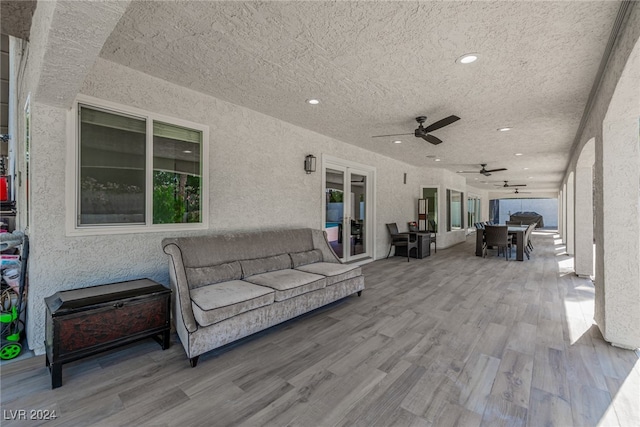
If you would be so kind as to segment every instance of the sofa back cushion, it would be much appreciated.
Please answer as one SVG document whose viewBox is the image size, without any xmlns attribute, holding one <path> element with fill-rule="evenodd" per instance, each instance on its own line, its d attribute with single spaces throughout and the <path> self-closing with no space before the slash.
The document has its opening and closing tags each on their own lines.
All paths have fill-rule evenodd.
<svg viewBox="0 0 640 427">
<path fill-rule="evenodd" d="M 313 249 L 315 250 L 299 252 L 291 253 L 290 254 L 292 262 L 293 268 L 296 268 L 300 266 L 306 265 L 323 261 L 322 251 L 318 249 Z"/>
<path fill-rule="evenodd" d="M 248 277 L 254 275 L 277 270 L 290 269 L 292 265 L 290 256 L 287 253 L 274 256 L 240 261 L 240 264 L 242 268 L 243 277 Z"/>
<path fill-rule="evenodd" d="M 307 228 L 305 229 L 286 229 L 198 236 L 189 237 L 165 238 L 162 243 L 164 247 L 170 244 L 175 244 L 180 250 L 184 267 L 203 267 L 214 266 L 238 260 L 251 260 L 296 252 L 308 251 L 314 249 L 312 230 Z"/>
<path fill-rule="evenodd" d="M 238 280 L 242 278 L 242 269 L 239 261 L 226 263 L 212 266 L 200 267 L 186 267 L 185 271 L 190 290 L 208 285 L 233 280 Z"/>
</svg>

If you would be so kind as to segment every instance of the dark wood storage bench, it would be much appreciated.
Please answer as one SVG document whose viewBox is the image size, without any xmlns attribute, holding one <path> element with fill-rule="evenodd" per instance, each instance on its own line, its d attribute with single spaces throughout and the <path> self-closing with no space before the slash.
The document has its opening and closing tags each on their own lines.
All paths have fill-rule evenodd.
<svg viewBox="0 0 640 427">
<path fill-rule="evenodd" d="M 46 328 L 46 364 L 51 373 L 52 389 L 62 386 L 62 365 L 69 362 L 147 337 L 152 337 L 160 343 L 163 350 L 170 347 L 170 289 L 148 279 L 136 280 L 59 292 L 44 299 L 47 307 Z"/>
</svg>

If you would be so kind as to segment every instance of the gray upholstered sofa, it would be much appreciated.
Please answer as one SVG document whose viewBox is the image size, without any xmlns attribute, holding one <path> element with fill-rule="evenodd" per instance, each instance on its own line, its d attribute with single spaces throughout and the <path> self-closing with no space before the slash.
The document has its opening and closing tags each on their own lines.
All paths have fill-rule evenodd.
<svg viewBox="0 0 640 427">
<path fill-rule="evenodd" d="M 364 279 L 360 267 L 341 263 L 329 245 L 324 231 L 311 229 L 275 230 L 175 238 L 165 238 L 162 242 L 163 249 L 169 256 L 169 268 L 172 291 L 172 312 L 176 330 L 192 366 L 196 366 L 199 355 L 317 308 L 355 293 L 359 295 L 364 288 Z"/>
</svg>

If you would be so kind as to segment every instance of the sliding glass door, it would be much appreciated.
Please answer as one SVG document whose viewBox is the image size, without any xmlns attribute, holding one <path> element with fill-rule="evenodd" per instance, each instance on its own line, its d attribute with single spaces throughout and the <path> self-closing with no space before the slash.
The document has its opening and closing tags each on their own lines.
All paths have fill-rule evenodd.
<svg viewBox="0 0 640 427">
<path fill-rule="evenodd" d="M 474 228 L 474 224 L 481 222 L 481 199 L 477 196 L 469 195 L 467 201 L 467 228 Z"/>
</svg>

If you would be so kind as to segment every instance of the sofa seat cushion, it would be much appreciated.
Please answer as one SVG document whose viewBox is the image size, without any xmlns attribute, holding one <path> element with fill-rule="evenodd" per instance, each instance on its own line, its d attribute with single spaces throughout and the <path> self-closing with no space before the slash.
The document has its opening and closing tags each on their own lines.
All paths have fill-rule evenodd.
<svg viewBox="0 0 640 427">
<path fill-rule="evenodd" d="M 260 286 L 240 280 L 233 280 L 200 287 L 190 291 L 193 312 L 197 323 L 201 326 L 207 326 L 229 318 L 244 312 L 268 305 L 274 302 L 275 293 L 273 289 Z"/>
<path fill-rule="evenodd" d="M 341 281 L 360 276 L 362 274 L 360 266 L 348 264 L 329 263 L 323 262 L 316 263 L 301 266 L 295 269 L 309 273 L 326 276 L 327 280 L 327 286 L 330 286 Z"/>
<path fill-rule="evenodd" d="M 275 301 L 282 301 L 309 292 L 324 288 L 326 285 L 326 280 L 324 276 L 309 273 L 292 269 L 284 269 L 261 274 L 254 275 L 244 279 L 254 284 L 271 288 L 275 290 Z"/>
</svg>

